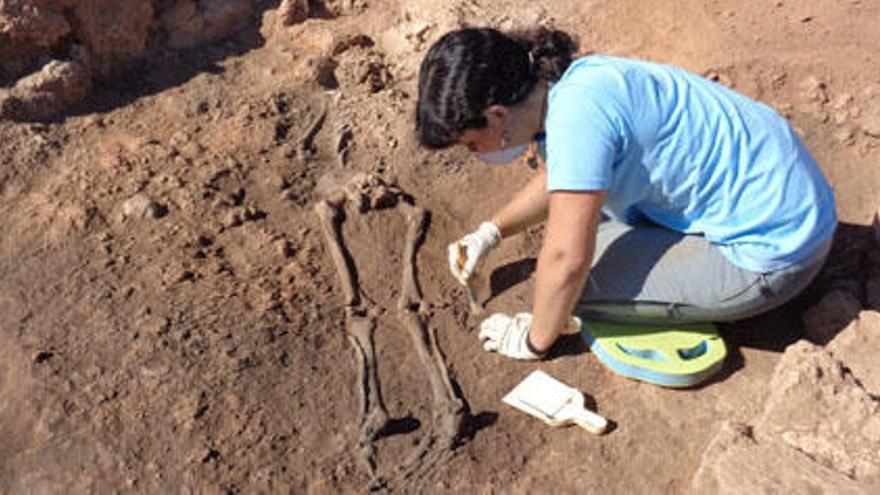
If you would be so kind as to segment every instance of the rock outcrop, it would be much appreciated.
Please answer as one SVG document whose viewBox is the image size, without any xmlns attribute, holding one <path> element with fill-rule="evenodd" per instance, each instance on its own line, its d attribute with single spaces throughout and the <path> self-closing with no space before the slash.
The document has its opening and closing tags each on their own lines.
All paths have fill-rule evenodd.
<svg viewBox="0 0 880 495">
<path fill-rule="evenodd" d="M 153 50 L 190 48 L 227 37 L 250 23 L 253 17 L 254 0 L 10 0 L 0 3 L 0 118 L 29 119 L 44 119 L 58 114 L 79 102 L 89 94 L 94 80 L 107 80 L 126 70 Z"/>
<path fill-rule="evenodd" d="M 701 464 L 695 475 L 692 487 L 693 493 L 706 494 L 755 494 L 786 493 L 871 494 L 870 488 L 834 470 L 818 464 L 802 453 L 775 443 L 763 444 L 755 441 L 750 427 L 736 423 L 724 423 L 703 454 Z"/>
<path fill-rule="evenodd" d="M 880 366 L 878 366 L 878 356 L 880 356 L 880 312 L 874 311 L 862 311 L 857 319 L 841 332 L 827 347 L 828 351 L 838 360 L 844 363 L 855 379 L 871 394 L 880 397 Z"/>
<path fill-rule="evenodd" d="M 880 479 L 880 400 L 870 395 L 845 368 L 843 364 L 823 348 L 801 341 L 790 346 L 783 355 L 776 368 L 770 385 L 771 389 L 763 412 L 755 421 L 755 436 L 760 441 L 780 444 L 802 452 L 822 464 L 857 479 Z"/>
<path fill-rule="evenodd" d="M 88 95 L 92 87 L 92 79 L 88 67 L 81 62 L 52 60 L 37 72 L 19 80 L 11 90 L 0 92 L 0 116 L 6 115 L 12 117 L 40 119 L 48 118 L 79 102 Z"/>
<path fill-rule="evenodd" d="M 841 332 L 826 349 L 803 340 L 789 346 L 776 366 L 763 412 L 754 421 L 754 426 L 725 423 L 706 449 L 693 481 L 694 493 L 877 493 L 880 488 L 880 400 L 875 393 L 880 376 L 872 358 L 880 347 L 880 312 L 863 312 L 858 319 Z"/>
</svg>

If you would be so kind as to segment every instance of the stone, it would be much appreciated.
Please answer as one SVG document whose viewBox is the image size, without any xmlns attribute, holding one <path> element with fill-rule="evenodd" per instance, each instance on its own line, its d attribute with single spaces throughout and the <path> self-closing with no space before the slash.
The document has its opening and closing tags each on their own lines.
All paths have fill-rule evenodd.
<svg viewBox="0 0 880 495">
<path fill-rule="evenodd" d="M 88 95 L 92 87 L 92 80 L 88 68 L 83 64 L 76 61 L 63 61 L 53 60 L 44 65 L 39 71 L 19 80 L 6 96 L 6 103 L 0 104 L 0 114 L 23 119 L 45 119 L 55 116 L 70 106 L 79 103 Z"/>
<path fill-rule="evenodd" d="M 724 422 L 702 455 L 701 462 L 692 481 L 691 493 L 706 494 L 742 494 L 802 493 L 865 494 L 872 493 L 869 485 L 857 482 L 840 473 L 813 461 L 801 452 L 776 444 L 760 444 L 755 441 L 748 426 L 738 423 Z"/>
<path fill-rule="evenodd" d="M 123 203 L 121 209 L 121 213 L 122 219 L 135 219 L 158 218 L 164 215 L 164 209 L 144 194 L 140 193 L 130 198 Z"/>
<path fill-rule="evenodd" d="M 59 42 L 71 33 L 72 27 L 61 11 L 70 2 L 46 1 L 38 4 L 34 2 L 0 2 L 0 77 L 7 76 L 16 78 L 39 56 L 48 52 Z"/>
<path fill-rule="evenodd" d="M 308 19 L 309 15 L 309 9 L 308 0 L 283 0 L 278 9 L 279 18 L 283 26 L 289 26 L 301 23 Z"/>
<path fill-rule="evenodd" d="M 154 16 L 152 3 L 139 0 L 92 0 L 76 3 L 74 16 L 77 27 L 77 34 L 84 42 L 92 54 L 97 72 L 101 77 L 110 77 L 130 66 L 133 61 L 144 55 L 147 41 Z"/>
<path fill-rule="evenodd" d="M 292 71 L 296 80 L 306 84 L 311 84 L 316 83 L 322 87 L 328 89 L 336 89 L 339 85 L 335 72 L 337 64 L 333 58 L 323 55 L 306 56 L 297 64 L 296 69 Z"/>
<path fill-rule="evenodd" d="M 242 212 L 237 209 L 232 209 L 227 212 L 224 216 L 222 224 L 224 228 L 232 228 L 243 224 Z"/>
<path fill-rule="evenodd" d="M 829 99 L 827 91 L 827 85 L 814 75 L 811 75 L 801 81 L 799 87 L 801 91 L 801 95 L 804 100 L 821 103 L 827 103 Z"/>
<path fill-rule="evenodd" d="M 812 342 L 822 344 L 829 342 L 839 332 L 857 318 L 861 309 L 861 304 L 851 292 L 842 290 L 831 290 L 814 306 L 803 313 L 802 319 L 805 329 L 805 335 Z"/>
<path fill-rule="evenodd" d="M 770 390 L 763 413 L 755 420 L 755 438 L 762 443 L 777 443 L 802 452 L 818 463 L 858 480 L 880 483 L 880 399 L 869 394 L 827 350 L 802 340 L 788 347 L 777 364 L 770 382 Z"/>
<path fill-rule="evenodd" d="M 880 353 L 880 312 L 874 311 L 862 311 L 857 320 L 853 322 L 842 331 L 828 344 L 827 349 L 835 358 L 841 361 L 865 389 L 876 396 L 880 396 L 880 368 L 877 364 Z"/>
<path fill-rule="evenodd" d="M 844 124 L 839 126 L 834 130 L 833 135 L 837 141 L 843 144 L 850 145 L 854 144 L 854 141 L 856 133 L 856 128 L 852 125 Z"/>
<path fill-rule="evenodd" d="M 322 11 L 334 16 L 335 17 L 363 12 L 367 8 L 368 4 L 367 0 L 319 0 L 312 2 L 319 6 L 317 14 L 321 15 Z"/>
<path fill-rule="evenodd" d="M 41 48 L 50 48 L 59 40 L 65 36 L 71 31 L 71 27 L 62 14 L 58 9 L 63 6 L 63 2 L 44 2 L 47 4 L 36 4 L 32 2 L 4 2 L 0 7 L 0 35 L 12 42 L 26 41 Z"/>
<path fill-rule="evenodd" d="M 0 2 L 0 86 L 22 86 L 19 91 L 3 91 L 0 95 L 0 118 L 42 119 L 56 116 L 62 110 L 79 102 L 91 89 L 91 79 L 107 80 L 123 72 L 146 55 L 148 42 L 153 48 L 162 48 L 163 42 L 173 48 L 187 48 L 228 37 L 251 23 L 255 0 L 87 0 L 18 0 Z M 58 86 L 64 91 L 34 96 L 26 91 L 34 77 L 76 83 Z M 45 64 L 51 58 L 59 59 L 49 64 L 65 64 L 61 80 L 53 73 L 58 67 Z"/>
<path fill-rule="evenodd" d="M 382 56 L 377 53 L 367 50 L 347 51 L 340 61 L 336 73 L 340 86 L 348 88 L 364 87 L 371 93 L 376 93 L 388 87 L 394 78 Z"/>
</svg>

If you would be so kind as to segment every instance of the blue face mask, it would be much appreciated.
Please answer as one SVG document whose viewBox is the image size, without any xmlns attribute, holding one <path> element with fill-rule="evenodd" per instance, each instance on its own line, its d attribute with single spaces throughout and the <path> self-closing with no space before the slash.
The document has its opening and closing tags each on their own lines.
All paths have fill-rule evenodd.
<svg viewBox="0 0 880 495">
<path fill-rule="evenodd" d="M 488 164 L 495 165 L 504 165 L 510 163 L 522 155 L 529 149 L 530 143 L 507 148 L 503 148 L 492 152 L 482 153 L 475 153 L 478 159 Z M 537 143 L 537 152 L 542 159 L 546 159 L 546 136 L 543 132 L 535 135 L 534 138 Z"/>
<path fill-rule="evenodd" d="M 503 148 L 492 152 L 482 153 L 475 153 L 478 159 L 488 164 L 495 165 L 504 165 L 512 162 L 528 150 L 530 144 L 524 144 L 508 148 Z"/>
</svg>

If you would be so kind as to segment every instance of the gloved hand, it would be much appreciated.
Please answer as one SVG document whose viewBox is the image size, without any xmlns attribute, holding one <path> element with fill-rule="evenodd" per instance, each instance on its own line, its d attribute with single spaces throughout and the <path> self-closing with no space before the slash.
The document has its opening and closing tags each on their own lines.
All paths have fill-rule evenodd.
<svg viewBox="0 0 880 495">
<path fill-rule="evenodd" d="M 496 313 L 485 319 L 480 326 L 479 338 L 485 351 L 493 351 L 516 359 L 531 360 L 539 359 L 543 356 L 531 351 L 527 341 L 532 322 L 532 315 L 528 313 L 519 313 L 512 318 L 502 313 Z"/>
<path fill-rule="evenodd" d="M 496 313 L 484 320 L 480 326 L 479 337 L 484 349 L 491 352 L 493 351 L 517 359 L 534 360 L 543 358 L 546 352 L 540 354 L 533 351 L 527 342 L 529 332 L 532 325 L 532 313 L 518 313 L 513 318 L 501 313 Z M 567 326 L 561 333 L 566 334 L 578 334 L 582 328 L 582 322 L 580 318 L 572 315 Z"/>
<path fill-rule="evenodd" d="M 448 254 L 450 269 L 453 275 L 462 285 L 466 285 L 476 266 L 486 255 L 491 249 L 498 245 L 501 239 L 501 234 L 497 226 L 490 221 L 485 221 L 473 232 L 466 235 L 458 241 L 448 246 Z"/>
</svg>

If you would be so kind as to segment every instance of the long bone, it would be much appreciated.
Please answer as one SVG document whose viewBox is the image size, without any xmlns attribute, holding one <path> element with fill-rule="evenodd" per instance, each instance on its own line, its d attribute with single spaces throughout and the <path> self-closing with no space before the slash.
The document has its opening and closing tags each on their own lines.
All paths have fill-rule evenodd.
<svg viewBox="0 0 880 495">
<path fill-rule="evenodd" d="M 447 368 L 437 342 L 435 332 L 427 326 L 422 311 L 422 300 L 418 285 L 416 270 L 416 254 L 425 234 L 427 215 L 423 209 L 400 201 L 400 206 L 404 211 L 408 227 L 403 259 L 403 270 L 400 297 L 398 301 L 398 317 L 409 334 L 430 381 L 433 398 L 433 406 L 431 430 L 411 453 L 403 465 L 400 475 L 404 479 L 421 470 L 438 462 L 449 455 L 461 433 L 465 419 L 465 410 L 463 402 L 459 399 L 449 378 Z"/>
<path fill-rule="evenodd" d="M 389 416 L 381 395 L 373 337 L 377 319 L 373 312 L 364 311 L 360 306 L 359 293 L 355 271 L 349 266 L 347 252 L 342 237 L 339 222 L 342 215 L 342 200 L 320 200 L 315 207 L 315 212 L 321 221 L 321 225 L 330 254 L 341 282 L 346 304 L 346 330 L 349 341 L 354 349 L 358 367 L 360 418 L 361 425 L 357 445 L 358 455 L 371 477 L 375 477 L 376 469 L 374 442 L 384 431 L 389 421 Z"/>
<path fill-rule="evenodd" d="M 426 232 L 427 214 L 423 208 L 401 201 L 398 206 L 403 210 L 405 220 L 407 224 L 407 230 L 402 260 L 403 264 L 401 283 L 401 292 L 398 302 L 398 311 L 410 313 L 421 311 L 422 297 L 418 283 L 416 271 L 417 261 L 416 257 L 418 248 L 423 240 Z"/>
<path fill-rule="evenodd" d="M 353 308 L 346 308 L 346 324 L 349 340 L 355 351 L 356 358 L 358 362 L 358 380 L 361 385 L 359 392 L 361 423 L 360 433 L 357 444 L 358 454 L 370 476 L 374 477 L 376 473 L 375 452 L 373 443 L 382 433 L 389 421 L 389 416 L 381 395 L 380 384 L 377 373 L 377 366 L 373 340 L 373 335 L 376 325 L 376 316 L 371 313 L 364 315 L 359 313 Z"/>
<path fill-rule="evenodd" d="M 346 306 L 356 306 L 360 304 L 360 299 L 355 276 L 349 265 L 340 229 L 340 224 L 342 213 L 341 202 L 321 200 L 314 207 L 315 211 L 321 222 L 321 227 L 333 262 L 341 282 Z"/>
</svg>

